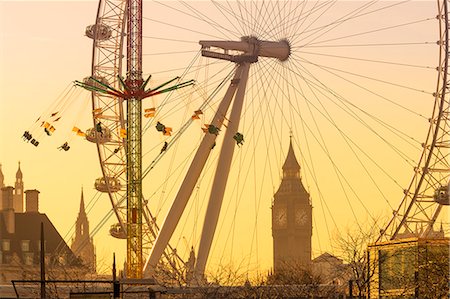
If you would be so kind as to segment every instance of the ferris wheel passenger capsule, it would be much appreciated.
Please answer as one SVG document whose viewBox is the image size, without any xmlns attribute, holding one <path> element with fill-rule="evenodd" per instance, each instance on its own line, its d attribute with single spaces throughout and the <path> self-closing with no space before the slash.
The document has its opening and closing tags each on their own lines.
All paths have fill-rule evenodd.
<svg viewBox="0 0 450 299">
<path fill-rule="evenodd" d="M 108 192 L 117 192 L 121 190 L 121 186 L 120 182 L 117 178 L 113 177 L 107 177 L 107 179 L 104 178 L 106 177 L 101 177 L 95 180 L 95 189 L 101 192 L 107 193 Z"/>
<path fill-rule="evenodd" d="M 101 76 L 93 76 L 95 77 L 89 76 L 91 77 L 85 77 L 83 80 L 84 83 L 94 87 L 101 88 L 103 83 L 104 86 L 105 85 L 109 85 L 109 83 L 107 79 L 105 77 Z"/>
<path fill-rule="evenodd" d="M 450 185 L 446 186 L 442 186 L 437 189 L 434 194 L 433 198 L 436 203 L 443 205 L 450 205 L 450 200 L 449 196 L 450 192 L 449 191 Z"/>
<path fill-rule="evenodd" d="M 116 238 L 121 239 L 126 239 L 126 234 L 121 225 L 119 224 L 121 223 L 117 223 L 112 225 L 111 226 L 109 230 L 110 235 Z"/>
<path fill-rule="evenodd" d="M 104 126 L 101 127 L 101 130 L 98 129 L 98 124 L 96 128 L 91 128 L 86 130 L 86 140 L 87 140 L 94 143 L 103 144 L 109 142 L 112 138 L 110 129 Z"/>
<path fill-rule="evenodd" d="M 106 40 L 110 38 L 112 34 L 112 30 L 111 29 L 108 25 L 102 24 L 94 24 L 86 27 L 85 34 L 90 38 L 100 40 Z"/>
</svg>

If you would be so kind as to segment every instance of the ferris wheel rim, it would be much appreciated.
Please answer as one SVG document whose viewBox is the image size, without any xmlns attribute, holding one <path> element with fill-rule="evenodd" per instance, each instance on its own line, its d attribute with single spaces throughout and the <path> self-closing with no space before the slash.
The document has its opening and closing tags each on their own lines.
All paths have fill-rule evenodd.
<svg viewBox="0 0 450 299">
<path fill-rule="evenodd" d="M 414 174 L 407 189 L 404 190 L 404 196 L 397 209 L 393 211 L 393 216 L 381 232 L 376 242 L 379 242 L 385 239 L 392 240 L 397 239 L 401 229 L 405 227 L 405 231 L 410 228 L 404 226 L 413 207 L 416 203 L 420 194 L 422 185 L 428 173 L 427 169 L 430 165 L 433 154 L 433 150 L 436 150 L 436 144 L 438 141 L 438 133 L 440 130 L 439 126 L 442 121 L 442 116 L 445 106 L 448 101 L 445 90 L 448 89 L 448 83 L 449 45 L 449 31 L 448 0 L 437 0 L 438 13 L 436 18 L 439 18 L 439 39 L 437 43 L 439 44 L 439 62 L 436 89 L 434 93 L 435 103 L 429 123 L 430 123 L 429 129 L 423 146 L 423 150 L 418 161 Z M 443 205 L 436 203 L 436 208 L 432 212 L 431 218 L 426 231 L 428 233 L 432 228 Z M 398 224 L 394 223 L 397 219 L 397 217 L 401 218 Z M 401 213 L 402 206 L 405 211 Z M 426 233 L 421 235 L 426 238 Z M 450 183 L 447 178 L 447 184 Z M 386 235 L 389 231 L 391 233 Z"/>
<path fill-rule="evenodd" d="M 106 58 L 101 56 L 101 52 L 102 46 L 98 46 L 105 40 L 101 36 L 97 35 L 94 29 L 92 52 L 91 76 L 95 78 L 100 77 L 99 73 L 98 68 L 102 60 L 107 60 L 107 68 L 112 66 L 112 78 L 119 76 L 122 71 L 122 62 L 120 58 L 122 54 L 123 34 L 116 35 L 112 43 L 113 52 L 119 51 L 118 55 L 113 55 L 113 59 Z M 125 20 L 125 6 L 126 0 L 100 0 L 97 9 L 96 20 L 94 26 L 98 24 L 103 24 L 103 20 L 104 16 L 111 12 L 106 11 L 108 6 L 113 7 L 114 17 L 110 19 L 113 24 L 116 24 L 117 28 L 123 28 Z M 105 162 L 105 145 L 95 141 L 103 178 L 105 178 L 105 186 L 116 217 L 118 220 L 121 227 L 124 228 L 124 224 L 118 210 L 116 208 L 117 204 L 117 200 L 115 200 L 108 180 L 106 179 L 110 177 L 110 172 Z M 92 102 L 92 116 L 94 129 L 98 122 L 96 110 L 104 108 L 99 104 L 102 102 L 101 95 L 95 92 L 91 92 Z M 121 109 L 121 105 L 118 105 L 120 111 L 114 117 L 121 120 L 123 119 L 123 110 Z M 108 5 L 108 2 L 114 3 L 114 5 Z M 113 86 L 118 87 L 117 82 Z M 114 7 L 117 11 L 114 11 Z"/>
</svg>

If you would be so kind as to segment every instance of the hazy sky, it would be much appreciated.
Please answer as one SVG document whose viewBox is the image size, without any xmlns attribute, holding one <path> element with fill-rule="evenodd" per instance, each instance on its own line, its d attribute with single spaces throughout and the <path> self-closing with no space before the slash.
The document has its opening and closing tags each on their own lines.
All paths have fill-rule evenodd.
<svg viewBox="0 0 450 299">
<path fill-rule="evenodd" d="M 437 24 L 434 1 L 422 1 L 382 10 L 332 28 L 324 27 L 317 40 L 307 32 L 336 20 L 348 13 L 349 6 L 336 6 L 310 17 L 319 19 L 307 29 L 307 22 L 300 26 L 302 19 L 295 19 L 298 25 L 285 26 L 292 31 L 292 61 L 280 67 L 269 61 L 254 67 L 248 93 L 250 99 L 245 107 L 241 127 L 247 139 L 245 145 L 236 151 L 235 173 L 230 177 L 229 204 L 224 207 L 227 221 L 219 222 L 222 240 L 215 243 L 215 261 L 231 259 L 236 266 L 243 258 L 247 268 L 269 269 L 272 261 L 270 210 L 272 195 L 279 183 L 280 171 L 288 146 L 290 133 L 292 129 L 295 151 L 302 168 L 303 181 L 311 194 L 314 208 L 313 255 L 333 250 L 333 236 L 338 233 L 335 224 L 342 230 L 372 221 L 371 217 L 387 217 L 400 201 L 402 189 L 407 187 L 427 129 L 426 119 L 431 112 L 436 79 L 437 49 Z M 7 185 L 13 185 L 18 161 L 24 175 L 25 189 L 40 189 L 40 211 L 46 213 L 63 236 L 69 237 L 78 212 L 81 190 L 83 186 L 86 204 L 93 207 L 88 216 L 92 230 L 111 208 L 106 196 L 99 197 L 93 186 L 95 179 L 102 176 L 95 145 L 74 136 L 70 130 L 74 124 L 84 130 L 92 126 L 90 98 L 88 92 L 77 89 L 66 95 L 74 80 L 80 80 L 90 74 L 92 41 L 84 35 L 85 26 L 94 23 L 97 6 L 96 1 L 0 1 L 0 161 Z M 202 3 L 202 20 L 190 18 L 186 13 L 190 8 L 184 7 L 185 15 L 161 5 L 152 6 L 144 14 L 144 53 L 144 72 L 154 74 L 154 85 L 180 74 L 199 50 L 198 39 L 240 38 L 240 26 L 216 10 Z M 144 183 L 144 188 L 158 212 L 158 221 L 162 220 L 182 175 L 176 175 L 169 180 L 166 168 L 182 174 L 187 165 L 178 166 L 172 157 Z M 201 219 L 212 175 L 209 169 L 202 179 L 182 223 L 184 227 L 174 241 L 183 253 L 192 246 L 198 246 L 200 224 L 188 219 Z M 50 111 L 61 97 L 71 102 L 53 137 L 44 136 L 38 148 L 21 140 L 23 132 L 33 127 L 37 118 Z M 106 233 L 112 219 L 94 237 L 98 259 L 108 266 L 114 251 L 122 258 L 126 247 L 124 242 L 113 241 Z M 211 93 L 223 73 L 211 67 L 210 72 L 202 69 L 195 74 L 195 79 L 210 78 L 210 85 L 199 85 L 194 94 L 198 96 Z M 162 120 L 177 126 L 182 118 L 178 113 L 189 116 L 201 101 L 183 100 L 183 107 L 189 107 L 188 112 L 168 112 Z M 280 21 L 269 14 L 253 18 L 254 25 L 245 24 L 260 34 L 271 35 L 254 24 L 273 24 Z M 145 148 L 158 150 L 165 139 L 152 129 L 147 137 L 152 144 Z M 175 156 L 180 160 L 192 150 L 180 145 Z M 72 148 L 68 152 L 56 150 L 68 137 Z M 193 145 L 201 138 L 200 123 L 196 128 Z M 159 103 L 163 97 L 146 101 L 146 108 Z M 388 125 L 402 131 L 394 134 Z M 211 24 L 209 17 L 224 27 Z M 366 2 L 353 2 L 360 7 Z M 273 36 L 283 37 L 282 31 Z M 158 189 L 165 181 L 168 186 Z M 220 71 L 225 63 L 218 63 Z M 176 69 L 168 74 L 162 71 Z M 331 98 L 339 99 L 336 105 Z"/>
</svg>

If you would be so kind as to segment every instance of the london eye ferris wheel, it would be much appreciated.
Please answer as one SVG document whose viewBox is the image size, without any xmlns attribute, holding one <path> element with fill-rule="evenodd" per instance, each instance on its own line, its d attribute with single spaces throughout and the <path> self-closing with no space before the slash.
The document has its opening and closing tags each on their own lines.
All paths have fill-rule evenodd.
<svg viewBox="0 0 450 299">
<path fill-rule="evenodd" d="M 246 241 L 233 241 L 238 231 L 246 230 L 250 255 L 259 249 L 258 231 L 267 224 L 268 212 L 261 207 L 265 199 L 269 202 L 279 180 L 279 170 L 290 136 L 299 152 L 303 180 L 307 182 L 316 213 L 314 225 L 318 235 L 326 236 L 345 219 L 352 218 L 358 223 L 362 214 L 375 218 L 377 206 L 391 212 L 390 219 L 380 226 L 379 240 L 397 239 L 406 234 L 427 237 L 439 222 L 447 232 L 448 177 L 448 0 L 439 0 L 434 3 L 373 1 L 365 2 L 323 1 L 276 1 L 148 2 L 141 17 L 145 47 L 139 55 L 125 50 L 131 24 L 126 18 L 127 0 L 100 0 L 95 24 L 87 27 L 86 35 L 93 39 L 92 74 L 82 85 L 92 87 L 93 128 L 87 131 L 86 139 L 96 143 L 102 174 L 95 184 L 97 190 L 108 195 L 118 222 L 110 230 L 111 236 L 124 239 L 131 236 L 126 224 L 135 216 L 129 206 L 131 169 L 130 152 L 131 135 L 143 144 L 136 154 L 141 159 L 143 193 L 136 195 L 142 217 L 142 231 L 139 237 L 147 271 L 163 271 L 182 278 L 189 249 L 182 257 L 178 248 L 182 239 L 199 249 L 196 269 L 203 274 L 209 256 L 228 250 L 236 255 L 236 245 Z M 127 90 L 125 59 L 143 59 L 143 70 L 151 73 L 152 77 L 141 82 L 153 97 L 139 100 L 142 110 L 135 111 L 143 122 L 138 132 L 130 133 L 130 100 L 124 96 Z M 225 235 L 224 243 L 212 240 Z M 242 224 L 239 217 L 247 219 Z"/>
</svg>

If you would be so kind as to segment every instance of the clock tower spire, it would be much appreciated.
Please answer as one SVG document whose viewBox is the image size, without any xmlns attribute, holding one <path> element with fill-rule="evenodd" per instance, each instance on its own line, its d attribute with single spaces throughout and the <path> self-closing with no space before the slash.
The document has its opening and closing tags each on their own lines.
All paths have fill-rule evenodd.
<svg viewBox="0 0 450 299">
<path fill-rule="evenodd" d="M 18 163 L 18 169 L 16 173 L 16 179 L 14 188 L 13 199 L 13 205 L 15 213 L 23 213 L 24 211 L 24 204 L 23 206 L 24 200 L 24 190 L 23 175 L 20 166 L 20 160 Z"/>
<path fill-rule="evenodd" d="M 295 155 L 291 137 L 286 159 L 282 167 L 283 175 L 279 188 L 275 194 L 272 207 L 272 229 L 274 256 L 274 275 L 280 274 L 285 271 L 289 271 L 307 268 L 311 261 L 312 214 L 312 208 L 310 200 L 310 196 L 303 185 L 300 174 L 300 166 Z"/>
</svg>

